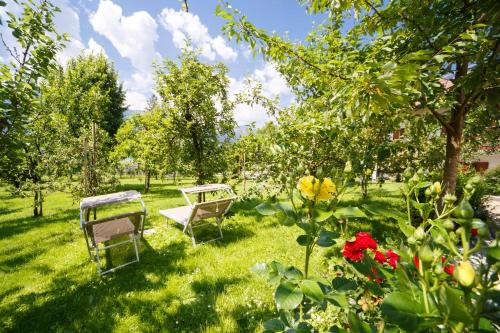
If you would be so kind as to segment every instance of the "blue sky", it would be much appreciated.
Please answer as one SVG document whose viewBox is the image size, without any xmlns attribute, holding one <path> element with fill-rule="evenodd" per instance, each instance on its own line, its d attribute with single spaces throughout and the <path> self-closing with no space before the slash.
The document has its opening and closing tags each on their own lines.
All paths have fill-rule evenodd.
<svg viewBox="0 0 500 333">
<path fill-rule="evenodd" d="M 133 110 L 143 109 L 147 98 L 153 93 L 152 61 L 159 61 L 163 57 L 174 58 L 178 55 L 188 36 L 192 40 L 192 44 L 201 51 L 200 60 L 207 62 L 222 61 L 228 66 L 232 93 L 244 89 L 242 83 L 245 76 L 251 76 L 263 82 L 264 93 L 271 97 L 280 95 L 282 104 L 289 104 L 293 98 L 285 82 L 276 71 L 273 65 L 265 62 L 259 56 L 254 60 L 245 44 L 237 44 L 227 40 L 220 30 L 224 21 L 214 15 L 217 0 L 189 0 L 190 13 L 186 13 L 181 10 L 181 1 L 174 0 L 53 0 L 63 11 L 56 16 L 56 24 L 60 32 L 68 32 L 71 36 L 71 41 L 63 52 L 57 58 L 63 65 L 69 58 L 84 52 L 104 52 L 107 57 L 112 60 L 127 91 L 127 102 Z M 232 6 L 239 9 L 256 26 L 283 35 L 287 33 L 291 39 L 299 41 L 304 39 L 313 26 L 321 17 L 307 15 L 304 7 L 294 0 L 235 0 L 230 2 Z M 261 123 L 266 120 L 265 110 L 241 106 L 236 111 L 235 115 L 238 123 L 243 124 L 253 121 Z M 0 54 L 2 62 L 9 58 L 3 48 Z M 9 10 L 16 10 L 11 2 L 7 1 Z M 3 26 L 2 33 L 8 35 Z"/>
</svg>

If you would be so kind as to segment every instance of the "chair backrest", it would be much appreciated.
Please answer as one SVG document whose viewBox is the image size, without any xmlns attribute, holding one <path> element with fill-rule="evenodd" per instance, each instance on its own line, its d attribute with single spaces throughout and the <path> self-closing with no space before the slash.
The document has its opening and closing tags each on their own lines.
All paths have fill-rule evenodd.
<svg viewBox="0 0 500 333">
<path fill-rule="evenodd" d="M 191 221 L 195 222 L 198 221 L 214 217 L 220 217 L 227 212 L 234 199 L 233 197 L 228 199 L 222 199 L 208 202 L 196 203 L 193 209 L 191 217 Z"/>
<path fill-rule="evenodd" d="M 129 212 L 116 215 L 96 220 L 86 221 L 83 222 L 83 226 L 87 234 L 90 238 L 94 246 L 96 245 L 96 242 L 94 234 L 94 230 L 93 226 L 99 224 L 103 224 L 127 217 L 134 226 L 134 233 L 139 234 L 140 232 L 142 238 L 144 226 L 144 220 L 146 215 L 146 211 L 136 211 L 134 212 Z"/>
</svg>

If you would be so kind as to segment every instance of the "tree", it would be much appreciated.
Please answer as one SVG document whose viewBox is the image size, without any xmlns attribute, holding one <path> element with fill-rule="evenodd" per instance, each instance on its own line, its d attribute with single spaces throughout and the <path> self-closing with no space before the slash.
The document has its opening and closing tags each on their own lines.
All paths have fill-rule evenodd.
<svg viewBox="0 0 500 333">
<path fill-rule="evenodd" d="M 55 130 L 60 134 L 54 145 L 58 150 L 54 152 L 55 160 L 53 166 L 58 176 L 65 179 L 65 188 L 70 190 L 75 197 L 94 195 L 109 191 L 116 182 L 114 175 L 115 171 L 110 160 L 110 154 L 115 141 L 115 135 L 123 120 L 125 93 L 112 64 L 102 54 L 96 55 L 81 55 L 68 61 L 65 69 L 61 68 L 54 70 L 44 86 L 42 92 L 44 107 L 50 110 L 52 116 L 59 119 Z M 75 183 L 73 177 L 78 176 L 79 181 Z"/>
<path fill-rule="evenodd" d="M 40 168 L 41 141 L 34 135 L 37 126 L 33 122 L 46 112 L 38 107 L 40 90 L 40 83 L 56 65 L 55 58 L 57 52 L 62 48 L 68 36 L 57 34 L 53 20 L 53 14 L 59 9 L 47 1 L 43 0 L 38 3 L 31 1 L 24 1 L 20 3 L 23 12 L 18 16 L 11 12 L 7 12 L 8 18 L 6 22 L 15 40 L 15 45 L 8 45 L 2 35 L 2 41 L 10 57 L 9 63 L 0 63 L 0 177 L 15 187 L 18 192 L 26 188 L 34 194 L 34 216 L 43 215 L 43 203 Z M 0 5 L 6 5 L 1 0 Z"/>
<path fill-rule="evenodd" d="M 183 162 L 192 166 L 197 184 L 202 184 L 213 179 L 216 173 L 225 170 L 226 164 L 224 160 L 226 145 L 233 136 L 235 123 L 233 116 L 234 102 L 228 98 L 228 86 L 227 67 L 221 63 L 213 65 L 205 64 L 199 61 L 195 53 L 185 50 L 180 57 L 180 65 L 170 60 L 164 60 L 163 67 L 156 67 L 156 90 L 161 99 L 165 114 L 171 121 L 175 135 L 180 141 L 180 155 Z"/>
<path fill-rule="evenodd" d="M 115 160 L 122 160 L 126 158 L 132 158 L 139 168 L 144 174 L 145 178 L 144 183 L 144 190 L 146 194 L 149 190 L 150 186 L 150 180 L 152 173 L 163 175 L 168 172 L 176 172 L 178 169 L 178 141 L 169 118 L 164 116 L 163 112 L 158 104 L 155 95 L 149 100 L 147 108 L 141 113 L 137 113 L 133 115 L 125 121 L 118 131 L 116 138 L 117 144 L 113 153 Z"/>
<path fill-rule="evenodd" d="M 479 1 L 459 1 L 451 0 L 427 3 L 413 0 L 380 1 L 362 0 L 341 1 L 323 0 L 302 1 L 312 13 L 325 12 L 328 16 L 324 23 L 310 33 L 306 44 L 294 44 L 278 36 L 269 34 L 253 25 L 242 15 L 229 7 L 217 10 L 218 15 L 228 20 L 225 29 L 228 36 L 247 41 L 252 47 L 279 64 L 279 68 L 301 100 L 321 100 L 328 109 L 336 113 L 359 116 L 376 113 L 390 117 L 397 115 L 415 116 L 414 109 L 419 108 L 423 113 L 430 114 L 446 131 L 446 151 L 443 173 L 443 181 L 448 192 L 454 192 L 461 149 L 468 126 L 466 119 L 474 120 L 478 110 L 486 110 L 488 120 L 480 125 L 487 126 L 498 110 L 500 47 L 500 4 L 495 0 Z"/>
</svg>

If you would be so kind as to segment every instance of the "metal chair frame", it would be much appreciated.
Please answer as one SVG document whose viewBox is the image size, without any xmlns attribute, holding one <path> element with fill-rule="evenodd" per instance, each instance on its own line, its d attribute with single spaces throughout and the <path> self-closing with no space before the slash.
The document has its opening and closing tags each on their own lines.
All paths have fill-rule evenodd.
<svg viewBox="0 0 500 333">
<path fill-rule="evenodd" d="M 192 241 L 193 246 L 199 244 L 212 242 L 223 238 L 223 235 L 221 225 L 223 217 L 231 207 L 234 201 L 237 197 L 229 185 L 221 184 L 210 184 L 187 188 L 183 188 L 179 189 L 183 195 L 189 206 L 182 206 L 190 208 L 190 214 L 188 219 L 182 219 L 182 220 L 174 218 L 167 210 L 161 210 L 160 214 L 174 221 L 183 225 L 183 233 L 188 234 Z M 209 224 L 211 222 L 199 223 L 194 223 L 196 222 L 215 217 L 219 233 L 219 237 L 214 238 L 207 241 L 199 242 L 197 244 L 193 229 L 199 227 Z M 187 194 L 214 192 L 217 191 L 224 191 L 229 194 L 229 197 L 227 198 L 204 202 L 197 203 L 199 202 L 191 203 Z M 230 201 L 223 211 L 207 218 L 197 219 L 197 213 L 199 209 L 203 209 L 204 206 L 211 206 L 215 204 L 222 203 L 224 204 L 229 201 Z"/>
<path fill-rule="evenodd" d="M 103 203 L 99 203 L 91 205 L 85 205 L 85 199 L 93 199 L 98 197 L 85 198 L 80 205 L 80 226 L 83 230 L 89 256 L 92 261 L 96 262 L 98 274 L 101 276 L 110 272 L 113 272 L 118 269 L 140 261 L 139 252 L 140 243 L 143 236 L 145 220 L 147 213 L 145 205 L 139 193 L 135 191 L 128 191 L 132 192 L 133 198 L 120 198 L 116 200 L 107 201 Z M 129 236 L 129 239 L 108 245 L 105 245 L 106 241 L 102 242 L 104 245 L 100 247 L 100 243 L 96 242 L 93 232 L 93 227 L 97 224 L 105 223 L 123 218 L 127 218 L 134 226 L 133 232 L 129 234 L 123 234 L 117 235 L 118 237 Z M 100 206 L 123 202 L 135 200 L 141 202 L 142 210 L 120 214 L 96 220 L 87 221 L 84 217 L 89 210 Z M 128 244 L 133 243 L 135 254 L 135 259 L 115 267 L 103 271 L 101 267 L 101 257 L 100 252 L 122 245 Z M 138 220 L 135 223 L 130 220 L 131 216 Z"/>
</svg>

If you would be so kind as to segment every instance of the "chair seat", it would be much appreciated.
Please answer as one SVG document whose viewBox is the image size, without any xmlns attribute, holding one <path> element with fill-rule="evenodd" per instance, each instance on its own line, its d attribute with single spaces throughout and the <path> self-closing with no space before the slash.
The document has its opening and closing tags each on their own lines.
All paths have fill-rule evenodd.
<svg viewBox="0 0 500 333">
<path fill-rule="evenodd" d="M 189 206 L 180 206 L 182 207 L 178 207 L 159 211 L 160 214 L 174 221 L 183 225 L 186 225 L 188 222 L 192 212 L 192 208 Z"/>
<path fill-rule="evenodd" d="M 102 243 L 121 236 L 134 233 L 135 231 L 135 226 L 128 217 L 126 217 L 102 223 L 97 223 L 92 226 L 93 237 L 96 244 Z"/>
</svg>

